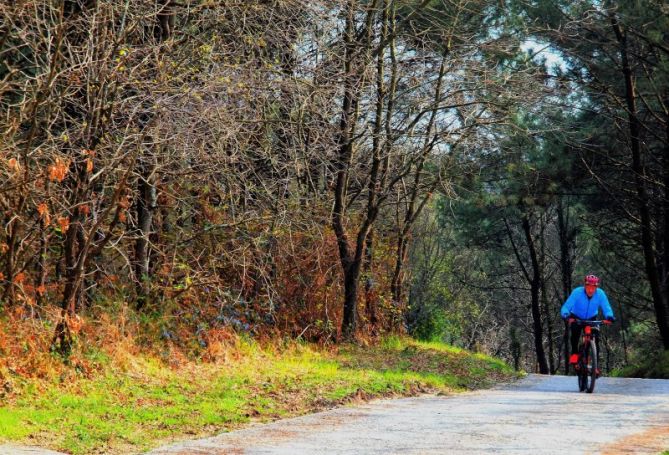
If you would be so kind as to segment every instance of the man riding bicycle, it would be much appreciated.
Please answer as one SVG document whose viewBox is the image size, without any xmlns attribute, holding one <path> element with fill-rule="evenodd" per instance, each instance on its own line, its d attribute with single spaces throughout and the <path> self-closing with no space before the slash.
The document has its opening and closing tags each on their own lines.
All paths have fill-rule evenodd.
<svg viewBox="0 0 669 455">
<path fill-rule="evenodd" d="M 563 305 L 561 309 L 561 315 L 564 320 L 574 317 L 583 320 L 595 320 L 600 308 L 607 322 L 612 322 L 616 320 L 605 292 L 599 288 L 599 279 L 596 275 L 589 274 L 584 279 L 584 286 L 580 286 L 574 289 L 569 297 Z M 571 324 L 571 354 L 569 362 L 572 366 L 578 364 L 578 347 L 579 339 L 581 334 L 582 326 L 578 324 Z M 597 345 L 597 352 L 599 352 L 599 347 L 598 336 L 594 339 Z"/>
</svg>

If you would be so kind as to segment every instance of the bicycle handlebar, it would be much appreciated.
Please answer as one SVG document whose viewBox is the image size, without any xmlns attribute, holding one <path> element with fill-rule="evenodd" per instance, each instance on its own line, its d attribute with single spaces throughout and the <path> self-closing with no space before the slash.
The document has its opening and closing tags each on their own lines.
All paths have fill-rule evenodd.
<svg viewBox="0 0 669 455">
<path fill-rule="evenodd" d="M 597 327 L 601 326 L 602 324 L 606 325 L 610 325 L 612 322 L 608 320 L 583 320 L 578 318 L 572 317 L 570 317 L 567 319 L 570 324 L 572 323 L 576 323 L 582 325 L 587 325 Z"/>
</svg>

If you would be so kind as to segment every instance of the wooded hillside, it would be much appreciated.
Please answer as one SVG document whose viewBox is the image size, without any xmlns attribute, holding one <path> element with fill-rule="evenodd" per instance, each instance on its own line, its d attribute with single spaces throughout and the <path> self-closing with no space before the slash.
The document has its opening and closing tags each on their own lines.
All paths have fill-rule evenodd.
<svg viewBox="0 0 669 455">
<path fill-rule="evenodd" d="M 81 344 L 105 342 L 100 328 L 117 325 L 122 336 L 185 347 L 191 352 L 206 352 L 233 332 L 259 337 L 284 336 L 328 343 L 401 331 L 502 356 L 531 371 L 554 372 L 564 366 L 561 304 L 586 272 L 600 275 L 618 320 L 605 340 L 606 367 L 621 366 L 640 354 L 669 346 L 669 10 L 663 1 L 425 0 L 230 0 L 15 0 L 0 2 L 0 285 L 0 311 L 10 340 L 20 340 L 28 329 L 47 336 L 53 350 L 66 357 Z M 0 356 L 13 353 L 12 342 L 0 343 Z M 135 320 L 134 330 L 118 321 Z"/>
</svg>

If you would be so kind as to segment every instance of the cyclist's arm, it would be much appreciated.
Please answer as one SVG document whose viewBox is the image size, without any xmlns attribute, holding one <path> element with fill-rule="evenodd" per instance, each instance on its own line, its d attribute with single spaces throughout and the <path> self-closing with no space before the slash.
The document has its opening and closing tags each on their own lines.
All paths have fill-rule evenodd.
<svg viewBox="0 0 669 455">
<path fill-rule="evenodd" d="M 573 290 L 568 299 L 566 300 L 561 309 L 561 316 L 564 320 L 565 319 L 570 315 L 572 311 L 576 301 L 576 290 Z"/>
<path fill-rule="evenodd" d="M 599 300 L 599 306 L 605 318 L 610 319 L 614 319 L 614 314 L 606 294 L 602 289 L 599 289 L 601 298 Z"/>
</svg>

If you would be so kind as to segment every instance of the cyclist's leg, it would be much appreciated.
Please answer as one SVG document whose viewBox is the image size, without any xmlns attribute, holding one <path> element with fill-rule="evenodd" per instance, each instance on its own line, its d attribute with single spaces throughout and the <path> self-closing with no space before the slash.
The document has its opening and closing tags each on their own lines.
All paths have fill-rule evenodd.
<svg viewBox="0 0 669 455">
<path fill-rule="evenodd" d="M 600 355 L 600 335 L 601 335 L 599 331 L 597 331 L 594 336 L 596 349 L 597 369 L 597 374 L 599 377 L 600 373 L 600 369 L 599 365 L 600 365 L 599 361 Z"/>
<path fill-rule="evenodd" d="M 577 354 L 578 350 L 581 332 L 581 326 L 575 323 L 572 323 L 570 328 L 571 332 L 571 354 Z"/>
<path fill-rule="evenodd" d="M 572 323 L 570 328 L 571 332 L 570 340 L 571 346 L 571 354 L 569 360 L 570 364 L 574 365 L 574 368 L 578 369 L 577 361 L 578 357 L 579 345 L 582 327 L 576 323 Z"/>
</svg>

